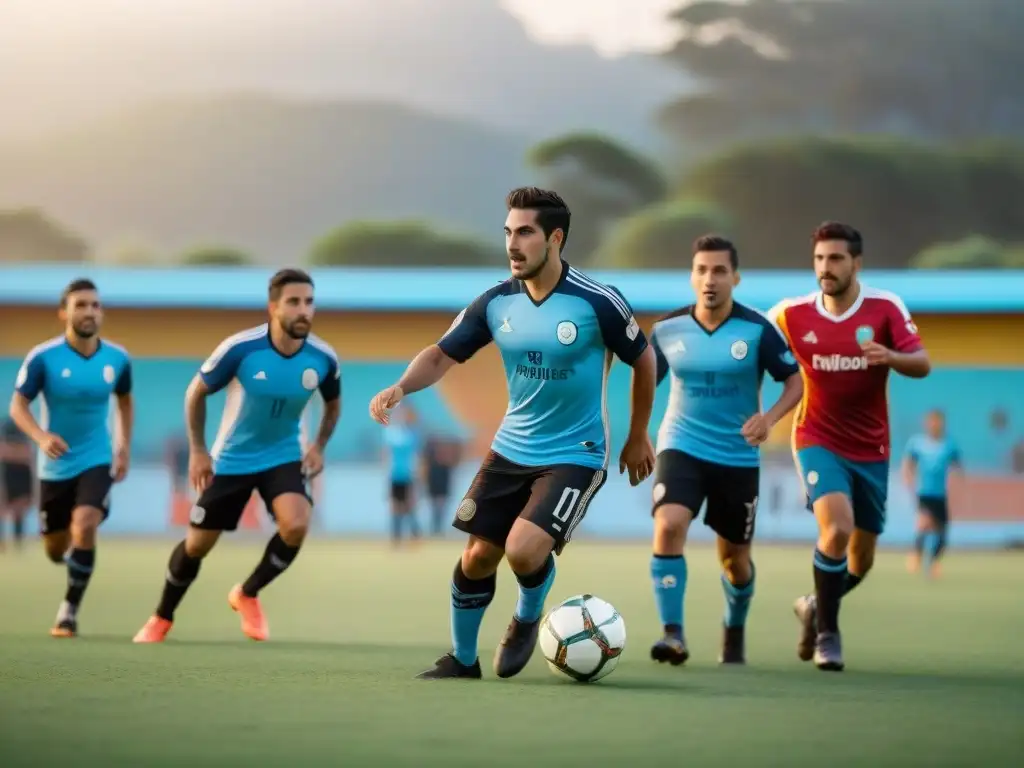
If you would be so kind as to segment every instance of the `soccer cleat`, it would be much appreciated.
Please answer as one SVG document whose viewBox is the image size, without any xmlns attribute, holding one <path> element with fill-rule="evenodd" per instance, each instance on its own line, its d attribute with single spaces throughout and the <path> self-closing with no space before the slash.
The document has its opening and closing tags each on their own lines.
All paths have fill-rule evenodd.
<svg viewBox="0 0 1024 768">
<path fill-rule="evenodd" d="M 723 629 L 723 636 L 722 647 L 719 659 L 719 664 L 728 664 L 741 665 L 745 664 L 745 634 L 743 626 L 730 627 L 726 626 Z"/>
<path fill-rule="evenodd" d="M 257 597 L 249 597 L 243 594 L 241 584 L 234 587 L 229 594 L 228 601 L 231 608 L 239 614 L 241 619 L 241 628 L 244 634 L 254 641 L 266 641 L 269 636 L 269 627 Z"/>
<path fill-rule="evenodd" d="M 840 633 L 824 632 L 817 636 L 813 657 L 815 665 L 822 671 L 841 671 L 845 668 L 842 656 Z"/>
<path fill-rule="evenodd" d="M 478 658 L 472 665 L 465 665 L 458 661 L 452 653 L 447 653 L 435 662 L 435 666 L 416 675 L 416 679 L 482 679 L 482 673 Z"/>
<path fill-rule="evenodd" d="M 493 664 L 495 673 L 499 678 L 508 678 L 514 676 L 523 670 L 529 661 L 535 649 L 539 632 L 540 621 L 524 622 L 514 617 L 510 623 L 496 651 Z"/>
<path fill-rule="evenodd" d="M 155 615 L 150 617 L 144 625 L 136 634 L 133 639 L 133 643 L 146 644 L 163 642 L 174 624 L 170 621 Z"/>
<path fill-rule="evenodd" d="M 666 632 L 665 636 L 654 644 L 651 648 L 650 654 L 652 659 L 660 663 L 668 662 L 675 666 L 684 664 L 689 659 L 689 654 L 683 635 L 672 632 Z"/>
<path fill-rule="evenodd" d="M 73 638 L 77 636 L 77 621 L 72 618 L 65 618 L 57 623 L 50 631 L 51 636 L 57 638 Z"/>
<path fill-rule="evenodd" d="M 799 597 L 794 604 L 794 612 L 801 624 L 801 632 L 797 647 L 798 658 L 806 662 L 813 658 L 817 634 L 816 611 L 816 597 L 812 594 Z"/>
</svg>

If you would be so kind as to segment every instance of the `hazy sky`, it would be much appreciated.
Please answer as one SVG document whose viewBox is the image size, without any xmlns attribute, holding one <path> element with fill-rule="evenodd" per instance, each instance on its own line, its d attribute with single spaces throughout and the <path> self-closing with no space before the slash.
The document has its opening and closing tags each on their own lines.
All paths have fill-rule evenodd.
<svg viewBox="0 0 1024 768">
<path fill-rule="evenodd" d="M 555 43 L 588 43 L 604 55 L 613 56 L 633 50 L 655 50 L 665 47 L 673 41 L 673 28 L 664 21 L 668 12 L 682 6 L 681 0 L 500 0 L 503 6 L 523 21 L 532 36 L 544 42 Z"/>
</svg>

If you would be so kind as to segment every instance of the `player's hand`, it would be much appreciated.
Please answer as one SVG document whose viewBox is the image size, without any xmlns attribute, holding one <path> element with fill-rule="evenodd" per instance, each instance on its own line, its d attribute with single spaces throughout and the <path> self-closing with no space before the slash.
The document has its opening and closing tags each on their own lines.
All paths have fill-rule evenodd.
<svg viewBox="0 0 1024 768">
<path fill-rule="evenodd" d="M 322 472 L 324 465 L 324 459 L 321 448 L 317 445 L 311 445 L 307 450 L 302 462 L 302 470 L 307 480 L 313 478 Z"/>
<path fill-rule="evenodd" d="M 46 433 L 42 441 L 40 441 L 39 446 L 46 456 L 51 459 L 57 459 L 64 455 L 69 449 L 68 445 L 60 436 L 50 433 Z"/>
<path fill-rule="evenodd" d="M 129 450 L 125 447 L 119 447 L 115 452 L 112 470 L 112 478 L 115 483 L 119 483 L 123 481 L 127 475 L 130 462 L 130 457 Z"/>
<path fill-rule="evenodd" d="M 189 456 L 189 477 L 190 483 L 197 494 L 202 494 L 208 486 L 213 476 L 212 461 L 211 457 L 208 451 L 204 450 L 198 451 L 192 450 Z"/>
<path fill-rule="evenodd" d="M 748 419 L 741 429 L 741 433 L 749 445 L 754 446 L 758 446 L 767 440 L 771 428 L 763 413 L 756 413 Z"/>
<path fill-rule="evenodd" d="M 371 400 L 369 408 L 370 414 L 374 420 L 383 425 L 387 425 L 390 420 L 390 416 L 389 411 L 392 409 L 403 399 L 404 393 L 401 387 L 397 385 L 393 385 L 380 392 Z"/>
<path fill-rule="evenodd" d="M 868 341 L 861 345 L 862 350 L 869 366 L 888 366 L 892 358 L 892 351 L 886 347 L 874 341 Z"/>
<path fill-rule="evenodd" d="M 635 487 L 653 473 L 655 462 L 654 449 L 648 434 L 646 432 L 639 435 L 629 437 L 621 453 L 619 463 L 619 470 L 621 474 L 628 469 L 630 484 Z"/>
</svg>

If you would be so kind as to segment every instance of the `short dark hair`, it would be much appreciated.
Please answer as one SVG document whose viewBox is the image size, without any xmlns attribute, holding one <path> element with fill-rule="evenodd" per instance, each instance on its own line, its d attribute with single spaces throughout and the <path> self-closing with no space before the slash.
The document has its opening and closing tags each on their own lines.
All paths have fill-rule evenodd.
<svg viewBox="0 0 1024 768">
<path fill-rule="evenodd" d="M 93 281 L 87 278 L 77 278 L 69 283 L 62 291 L 60 299 L 60 307 L 65 309 L 69 297 L 72 293 L 89 290 L 98 291 L 97 287 Z"/>
<path fill-rule="evenodd" d="M 314 286 L 313 280 L 309 274 L 303 270 L 292 268 L 279 269 L 270 279 L 268 287 L 268 296 L 271 301 L 275 301 L 279 300 L 282 292 L 285 287 L 292 284 L 306 284 L 312 287 Z"/>
<path fill-rule="evenodd" d="M 698 237 L 693 244 L 693 255 L 703 251 L 707 252 L 722 251 L 728 251 L 730 258 L 730 263 L 733 270 L 739 269 L 739 261 L 737 249 L 733 243 L 725 237 L 714 234 L 708 234 Z"/>
<path fill-rule="evenodd" d="M 863 249 L 863 240 L 860 232 L 851 225 L 833 221 L 827 221 L 817 226 L 812 235 L 812 245 L 825 241 L 834 240 L 845 241 L 851 256 L 858 257 L 862 255 Z"/>
<path fill-rule="evenodd" d="M 561 249 L 564 251 L 569 235 L 571 216 L 571 211 L 562 197 L 556 192 L 532 186 L 513 189 L 506 197 L 506 206 L 509 211 L 515 209 L 535 211 L 538 222 L 545 236 L 549 238 L 556 229 L 561 229 L 563 233 L 563 239 Z"/>
</svg>

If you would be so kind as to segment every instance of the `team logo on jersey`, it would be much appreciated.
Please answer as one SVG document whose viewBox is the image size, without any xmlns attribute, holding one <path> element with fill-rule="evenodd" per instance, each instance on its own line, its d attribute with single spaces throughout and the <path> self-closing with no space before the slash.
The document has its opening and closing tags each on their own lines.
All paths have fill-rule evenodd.
<svg viewBox="0 0 1024 768">
<path fill-rule="evenodd" d="M 640 329 L 636 320 L 635 321 L 635 316 L 631 316 L 626 328 L 626 334 L 629 340 L 634 341 L 639 334 Z"/>
<path fill-rule="evenodd" d="M 731 345 L 730 352 L 732 357 L 737 360 L 743 360 L 747 356 L 748 350 L 748 346 L 746 342 L 742 340 L 738 340 Z"/>
<path fill-rule="evenodd" d="M 514 331 L 510 323 L 510 318 L 504 318 L 502 325 L 498 328 L 499 332 L 509 333 Z"/>
<path fill-rule="evenodd" d="M 543 365 L 543 354 L 539 351 L 528 351 L 527 354 L 528 360 L 531 364 L 536 365 Z"/>
<path fill-rule="evenodd" d="M 66 368 L 64 368 L 61 373 L 61 377 L 64 378 L 69 378 L 71 377 L 71 373 L 70 369 Z"/>
<path fill-rule="evenodd" d="M 814 331 L 810 331 L 802 337 L 803 341 L 809 344 L 817 344 L 818 340 L 816 335 Z"/>
<path fill-rule="evenodd" d="M 113 366 L 109 365 L 105 365 L 103 369 L 102 375 L 105 382 L 109 384 L 113 383 L 115 378 L 115 372 Z"/>
<path fill-rule="evenodd" d="M 303 371 L 301 379 L 302 386 L 307 390 L 313 390 L 319 385 L 319 376 L 316 370 L 308 368 Z"/>
<path fill-rule="evenodd" d="M 460 504 L 456 512 L 457 519 L 463 522 L 467 522 L 475 516 L 476 512 L 476 502 L 471 498 L 465 498 Z"/>
<path fill-rule="evenodd" d="M 870 326 L 865 325 L 857 327 L 855 334 L 856 341 L 860 344 L 871 342 L 874 338 L 874 329 Z"/>
<path fill-rule="evenodd" d="M 577 338 L 578 332 L 577 326 L 571 321 L 564 321 L 559 323 L 556 329 L 556 334 L 559 342 L 565 345 L 572 345 Z"/>
</svg>

